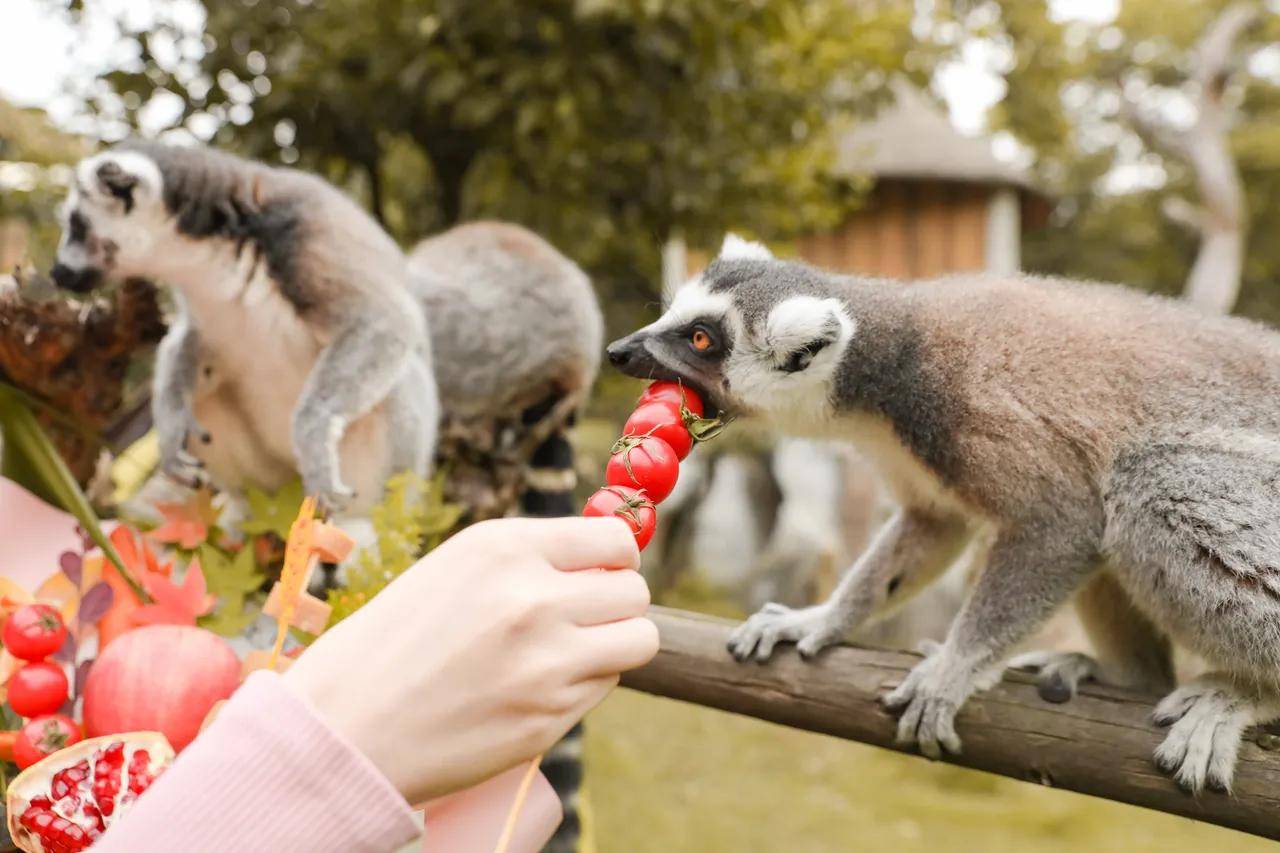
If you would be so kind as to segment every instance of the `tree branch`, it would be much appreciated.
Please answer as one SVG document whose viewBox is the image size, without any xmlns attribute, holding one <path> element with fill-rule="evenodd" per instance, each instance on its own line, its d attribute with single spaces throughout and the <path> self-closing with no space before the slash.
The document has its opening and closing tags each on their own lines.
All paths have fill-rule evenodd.
<svg viewBox="0 0 1280 853">
<path fill-rule="evenodd" d="M 1068 703 L 1052 704 L 1040 699 L 1031 677 L 1012 672 L 992 690 L 973 696 L 958 715 L 957 728 L 964 741 L 964 753 L 949 760 L 959 765 L 1163 811 L 1271 838 L 1280 838 L 1280 756 L 1268 752 L 1280 739 L 1267 733 L 1251 733 L 1240 750 L 1233 795 L 1207 794 L 1197 799 L 1185 793 L 1153 766 L 1152 753 L 1164 735 L 1149 720 L 1156 698 L 1110 688 L 1090 687 Z M 893 718 L 878 705 L 878 697 L 900 681 L 919 659 L 915 655 L 842 646 L 829 650 L 808 664 L 786 649 L 769 665 L 735 663 L 725 650 L 731 622 L 663 608 L 652 608 L 663 642 L 658 657 L 648 666 L 624 675 L 621 684 L 641 691 L 896 750 Z"/>
<path fill-rule="evenodd" d="M 1259 11 L 1255 3 L 1241 2 L 1226 8 L 1207 28 L 1193 50 L 1191 79 L 1201 87 L 1201 92 L 1208 96 L 1220 98 L 1223 84 L 1232 69 L 1236 42 L 1248 27 L 1257 19 Z"/>
</svg>

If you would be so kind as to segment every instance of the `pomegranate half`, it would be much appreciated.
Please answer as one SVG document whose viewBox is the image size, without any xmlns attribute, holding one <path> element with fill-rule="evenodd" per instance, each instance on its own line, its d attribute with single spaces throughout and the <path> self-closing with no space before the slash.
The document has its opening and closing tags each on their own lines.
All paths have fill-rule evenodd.
<svg viewBox="0 0 1280 853">
<path fill-rule="evenodd" d="M 9 785 L 6 800 L 9 833 L 17 847 L 27 853 L 76 853 L 89 847 L 173 761 L 174 753 L 164 735 L 157 732 L 136 732 L 84 740 L 48 756 L 20 773 Z"/>
</svg>

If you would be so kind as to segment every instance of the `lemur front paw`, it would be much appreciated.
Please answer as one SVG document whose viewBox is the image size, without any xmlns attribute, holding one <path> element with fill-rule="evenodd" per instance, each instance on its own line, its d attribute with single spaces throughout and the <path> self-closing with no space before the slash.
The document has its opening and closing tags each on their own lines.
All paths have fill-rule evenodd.
<svg viewBox="0 0 1280 853">
<path fill-rule="evenodd" d="M 325 516 L 339 513 L 347 507 L 355 497 L 357 493 L 343 482 L 334 465 L 332 469 L 321 471 L 303 472 L 303 483 L 306 494 L 316 496 L 318 508 Z"/>
<path fill-rule="evenodd" d="M 839 613 L 833 608 L 825 604 L 799 609 L 793 609 L 777 603 L 769 603 L 731 633 L 727 648 L 734 658 L 740 662 L 753 658 L 761 662 L 768 660 L 778 642 L 795 642 L 800 655 L 807 659 L 826 647 L 838 643 L 844 638 L 847 628 Z"/>
<path fill-rule="evenodd" d="M 1010 669 L 1029 671 L 1038 675 L 1037 688 L 1040 698 L 1053 703 L 1065 703 L 1076 695 L 1080 683 L 1098 679 L 1098 663 L 1091 657 L 1081 653 L 1067 652 L 1035 651 L 1016 656 L 1007 663 Z"/>
<path fill-rule="evenodd" d="M 1280 716 L 1280 704 L 1274 699 L 1255 696 L 1222 675 L 1210 674 L 1194 680 L 1172 692 L 1159 703 L 1152 714 L 1157 725 L 1170 727 L 1167 736 L 1154 753 L 1154 760 L 1159 769 L 1174 776 L 1180 787 L 1197 795 L 1206 787 L 1213 791 L 1230 792 L 1239 746 L 1245 730 L 1251 725 L 1268 722 Z"/>
<path fill-rule="evenodd" d="M 946 646 L 927 641 L 920 647 L 926 657 L 910 671 L 902 683 L 881 699 L 886 708 L 899 714 L 896 742 L 902 745 L 917 744 L 923 754 L 931 758 L 941 758 L 943 749 L 952 754 L 959 754 L 963 746 L 954 726 L 955 715 L 972 692 L 991 686 L 999 677 L 999 671 L 979 673 L 950 653 Z"/>
<path fill-rule="evenodd" d="M 210 434 L 189 411 L 156 417 L 156 428 L 160 454 L 160 468 L 171 478 L 188 487 L 198 488 L 208 484 L 203 462 L 187 450 L 188 440 L 194 438 L 204 444 L 210 443 L 212 439 Z"/>
</svg>

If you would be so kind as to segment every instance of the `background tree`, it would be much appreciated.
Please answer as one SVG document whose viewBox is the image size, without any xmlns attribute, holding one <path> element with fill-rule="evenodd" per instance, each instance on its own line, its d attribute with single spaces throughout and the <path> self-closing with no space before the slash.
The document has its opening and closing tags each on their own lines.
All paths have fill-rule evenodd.
<svg viewBox="0 0 1280 853">
<path fill-rule="evenodd" d="M 102 115 L 122 115 L 128 125 L 176 103 L 173 125 L 260 158 L 301 164 L 359 192 L 396 237 L 407 242 L 463 219 L 493 216 L 520 221 L 545 235 L 594 273 L 609 311 L 634 325 L 637 311 L 658 298 L 659 246 L 675 231 L 704 246 L 731 226 L 776 240 L 834 223 L 848 210 L 860 187 L 832 175 L 832 130 L 877 105 L 889 74 L 927 75 L 934 53 L 912 37 L 913 4 L 905 1 L 783 0 L 768 3 L 733 0 L 500 0 L 478 3 L 461 0 L 240 0 L 207 4 L 203 34 L 187 31 L 164 15 L 146 32 L 123 32 L 137 47 L 138 61 L 86 99 Z"/>
<path fill-rule="evenodd" d="M 1271 237 L 1280 225 L 1280 209 L 1273 203 L 1280 189 L 1280 20 L 1263 2 L 1228 3 L 1223 0 L 1125 0 L 1115 20 L 1097 24 L 1054 20 L 1045 4 L 1001 1 L 958 4 L 957 15 L 970 35 L 987 41 L 1008 91 L 991 113 L 993 126 L 1010 131 L 1030 148 L 1038 174 L 1060 199 L 1051 226 L 1029 237 L 1023 258 L 1032 269 L 1079 277 L 1118 281 L 1169 294 L 1189 293 L 1201 245 L 1217 257 L 1218 235 L 1231 242 L 1231 228 L 1243 229 L 1245 250 L 1238 299 L 1219 284 L 1231 278 L 1230 266 L 1210 265 L 1219 272 L 1200 278 L 1207 305 L 1280 322 L 1280 245 Z M 1230 181 L 1203 179 L 1224 164 L 1238 171 L 1244 194 L 1242 211 L 1232 203 Z M 1205 59 L 1215 21 L 1232 48 Z M 1187 230 L 1182 212 L 1196 210 L 1195 227 Z M 1212 151 L 1216 139 L 1225 142 L 1223 150 Z"/>
</svg>

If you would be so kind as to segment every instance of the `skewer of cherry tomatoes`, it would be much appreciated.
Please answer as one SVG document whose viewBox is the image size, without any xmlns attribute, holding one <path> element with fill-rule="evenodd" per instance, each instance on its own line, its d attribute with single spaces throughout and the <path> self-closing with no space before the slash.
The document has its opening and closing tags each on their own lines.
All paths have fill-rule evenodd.
<svg viewBox="0 0 1280 853">
<path fill-rule="evenodd" d="M 635 409 L 625 424 L 622 437 L 614 444 L 605 474 L 605 485 L 590 496 L 583 511 L 584 516 L 607 517 L 614 514 L 629 523 L 641 551 L 647 546 L 656 529 L 657 515 L 655 506 L 670 495 L 678 481 L 679 464 L 690 452 L 696 442 L 709 439 L 719 432 L 724 424 L 717 418 L 706 418 L 704 403 L 696 392 L 675 382 L 660 381 L 651 384 L 641 396 Z"/>
</svg>

